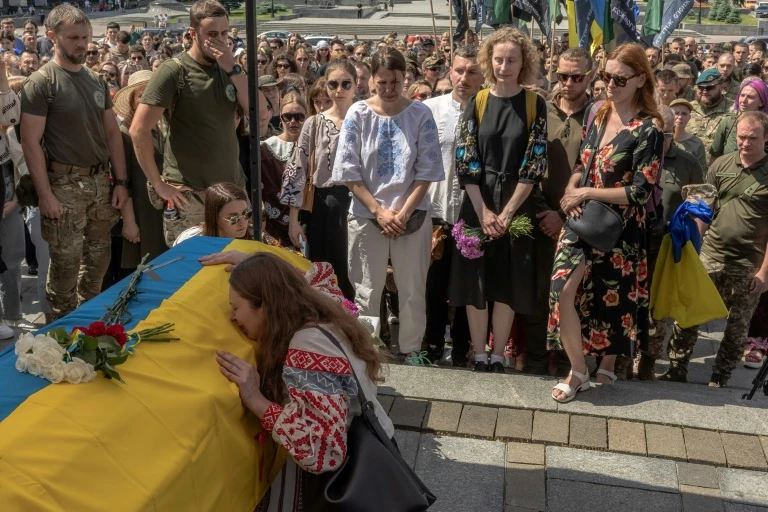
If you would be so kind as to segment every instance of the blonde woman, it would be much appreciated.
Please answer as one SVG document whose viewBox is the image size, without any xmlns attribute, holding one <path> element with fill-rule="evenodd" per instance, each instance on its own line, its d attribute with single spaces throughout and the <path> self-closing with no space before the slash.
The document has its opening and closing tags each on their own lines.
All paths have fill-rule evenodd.
<svg viewBox="0 0 768 512">
<path fill-rule="evenodd" d="M 503 350 L 510 333 L 515 313 L 532 314 L 536 287 L 533 237 L 512 237 L 506 232 L 513 217 L 523 214 L 533 219 L 536 212 L 531 196 L 546 171 L 546 105 L 544 100 L 521 85 L 533 83 L 539 66 L 537 51 L 525 34 L 516 29 L 505 28 L 497 31 L 485 41 L 477 57 L 491 91 L 482 91 L 468 100 L 457 145 L 456 167 L 460 185 L 466 191 L 458 218 L 470 227 L 481 228 L 490 241 L 486 242 L 484 254 L 477 259 L 467 259 L 454 247 L 449 292 L 450 303 L 455 306 L 466 306 L 471 338 L 474 350 L 474 371 L 504 373 Z M 493 315 L 490 321 L 495 342 L 490 362 L 485 351 L 489 320 L 489 303 L 493 303 Z M 480 120 L 477 98 L 487 97 L 486 107 Z"/>
</svg>

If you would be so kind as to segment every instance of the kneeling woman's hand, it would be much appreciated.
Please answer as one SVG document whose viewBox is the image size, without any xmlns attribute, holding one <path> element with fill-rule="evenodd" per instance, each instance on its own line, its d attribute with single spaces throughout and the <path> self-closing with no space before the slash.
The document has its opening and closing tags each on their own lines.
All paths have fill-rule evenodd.
<svg viewBox="0 0 768 512">
<path fill-rule="evenodd" d="M 202 257 L 198 260 L 205 266 L 209 266 L 223 264 L 228 264 L 225 268 L 226 272 L 231 272 L 235 266 L 247 258 L 250 255 L 237 251 L 228 251 L 211 254 Z"/>
<path fill-rule="evenodd" d="M 225 351 L 217 351 L 216 358 L 220 368 L 221 373 L 229 380 L 238 385 L 241 399 L 245 406 L 249 409 L 261 419 L 264 413 L 271 403 L 265 398 L 260 390 L 260 375 L 255 367 L 232 354 Z"/>
</svg>

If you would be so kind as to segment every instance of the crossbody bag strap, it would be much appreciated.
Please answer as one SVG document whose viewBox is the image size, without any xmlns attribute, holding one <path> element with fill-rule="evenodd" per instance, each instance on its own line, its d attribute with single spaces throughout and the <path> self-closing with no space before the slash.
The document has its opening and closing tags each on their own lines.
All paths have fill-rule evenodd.
<svg viewBox="0 0 768 512">
<path fill-rule="evenodd" d="M 588 179 L 592 163 L 600 147 L 593 147 L 588 160 L 582 172 L 582 176 L 580 182 L 579 188 L 586 186 Z M 597 142 L 598 146 L 602 140 L 605 130 L 607 123 L 604 123 L 602 127 L 598 125 L 598 137 Z M 587 132 L 587 138 L 589 135 Z"/>
<path fill-rule="evenodd" d="M 765 173 L 762 168 L 761 168 L 746 178 L 725 190 L 719 195 L 719 209 L 721 209 L 733 199 L 740 195 L 745 191 L 758 183 L 758 178 L 762 178 Z"/>
<path fill-rule="evenodd" d="M 362 408 L 363 403 L 369 402 L 364 393 L 360 382 L 356 374 L 349 357 L 339 341 L 329 332 L 325 329 L 319 326 L 315 326 L 318 330 L 324 334 L 344 355 L 350 363 L 350 369 L 355 380 L 358 388 L 358 399 L 360 402 Z"/>
<path fill-rule="evenodd" d="M 315 151 L 318 129 L 319 131 L 320 114 L 315 115 L 315 121 L 314 125 L 310 139 L 311 150 L 310 155 L 309 170 L 308 171 L 307 182 L 310 186 L 314 186 L 313 177 L 316 165 L 315 162 Z"/>
<path fill-rule="evenodd" d="M 475 117 L 477 121 L 478 128 L 480 124 L 487 108 L 487 105 L 490 92 L 490 89 L 482 89 L 476 94 L 475 101 Z"/>
</svg>

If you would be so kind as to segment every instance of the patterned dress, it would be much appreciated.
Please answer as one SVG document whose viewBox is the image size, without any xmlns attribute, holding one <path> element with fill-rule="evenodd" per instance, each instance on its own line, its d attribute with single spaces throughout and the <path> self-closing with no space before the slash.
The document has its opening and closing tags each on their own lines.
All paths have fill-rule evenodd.
<svg viewBox="0 0 768 512">
<path fill-rule="evenodd" d="M 651 118 L 633 120 L 602 148 L 597 149 L 602 133 L 595 122 L 591 125 L 572 173 L 581 174 L 594 151 L 599 151 L 592 159 L 587 186 L 598 188 L 624 188 L 629 201 L 628 205 L 610 205 L 624 218 L 624 229 L 616 246 L 609 252 L 601 252 L 582 243 L 566 224 L 560 234 L 553 272 L 550 295 L 550 316 L 548 324 L 548 343 L 550 349 L 562 349 L 559 333 L 559 296 L 568 278 L 581 262 L 585 262 L 585 272 L 576 297 L 576 307 L 581 323 L 584 354 L 615 355 L 634 355 L 638 342 L 645 346 L 648 336 L 647 330 L 649 297 L 648 265 L 646 251 L 646 201 L 658 177 L 663 148 L 663 134 Z"/>
</svg>

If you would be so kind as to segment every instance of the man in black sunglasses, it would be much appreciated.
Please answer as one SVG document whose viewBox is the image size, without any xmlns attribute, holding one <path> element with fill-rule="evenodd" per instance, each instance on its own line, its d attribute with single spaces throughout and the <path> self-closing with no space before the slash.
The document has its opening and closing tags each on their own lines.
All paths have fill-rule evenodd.
<svg viewBox="0 0 768 512">
<path fill-rule="evenodd" d="M 98 45 L 92 42 L 88 44 L 86 52 L 85 65 L 91 69 L 99 63 L 99 56 Z"/>
<path fill-rule="evenodd" d="M 704 144 L 707 155 L 707 164 L 711 163 L 710 151 L 717 125 L 722 117 L 730 112 L 732 103 L 727 102 L 723 93 L 723 78 L 717 68 L 710 68 L 701 73 L 696 81 L 697 95 L 697 101 L 692 102 L 691 118 L 688 125 L 688 132 L 698 136 Z"/>
<path fill-rule="evenodd" d="M 432 56 L 425 59 L 422 65 L 422 71 L 424 79 L 430 82 L 434 88 L 434 86 L 439 78 L 444 73 L 444 63 L 443 59 L 437 56 Z"/>
</svg>

